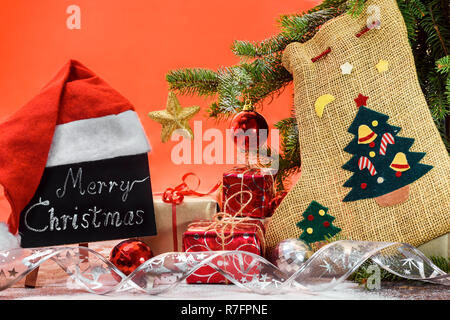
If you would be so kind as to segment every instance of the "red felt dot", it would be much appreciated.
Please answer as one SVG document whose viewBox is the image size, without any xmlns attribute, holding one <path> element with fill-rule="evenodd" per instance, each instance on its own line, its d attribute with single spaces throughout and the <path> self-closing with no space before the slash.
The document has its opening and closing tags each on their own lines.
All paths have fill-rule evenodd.
<svg viewBox="0 0 450 320">
<path fill-rule="evenodd" d="M 372 142 L 368 145 L 372 148 L 376 147 L 375 146 L 375 142 Z"/>
<path fill-rule="evenodd" d="M 360 187 L 362 188 L 360 189 L 366 189 L 367 188 L 367 184 L 365 183 L 361 183 Z"/>
<path fill-rule="evenodd" d="M 329 227 L 330 225 L 331 224 L 327 221 L 326 221 L 323 223 L 324 227 Z"/>
<path fill-rule="evenodd" d="M 402 173 L 403 172 L 398 171 L 395 173 L 396 177 L 401 177 Z"/>
<path fill-rule="evenodd" d="M 313 221 L 314 220 L 314 216 L 312 215 L 308 215 L 307 219 L 310 221 Z"/>
</svg>

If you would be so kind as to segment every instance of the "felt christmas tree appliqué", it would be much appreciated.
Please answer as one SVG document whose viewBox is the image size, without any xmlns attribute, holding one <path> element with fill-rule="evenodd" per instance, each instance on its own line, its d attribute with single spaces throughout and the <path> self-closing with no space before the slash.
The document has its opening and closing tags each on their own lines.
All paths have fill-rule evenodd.
<svg viewBox="0 0 450 320">
<path fill-rule="evenodd" d="M 376 198 L 377 203 L 382 206 L 389 206 L 406 201 L 409 196 L 409 184 L 426 174 L 433 167 L 419 162 L 425 155 L 425 153 L 411 152 L 410 149 L 415 139 L 396 136 L 401 129 L 387 123 L 388 116 L 361 105 L 353 122 L 347 131 L 354 134 L 355 138 L 343 150 L 354 155 L 342 168 L 355 173 L 345 182 L 344 187 L 353 188 L 343 200 L 344 202 L 370 198 Z"/>
<path fill-rule="evenodd" d="M 342 230 L 332 224 L 335 218 L 327 213 L 328 208 L 323 206 L 319 203 L 315 201 L 312 201 L 304 212 L 302 217 L 305 218 L 295 225 L 304 231 L 299 238 L 305 242 L 305 243 L 310 244 L 316 242 L 325 240 L 334 236 Z"/>
</svg>

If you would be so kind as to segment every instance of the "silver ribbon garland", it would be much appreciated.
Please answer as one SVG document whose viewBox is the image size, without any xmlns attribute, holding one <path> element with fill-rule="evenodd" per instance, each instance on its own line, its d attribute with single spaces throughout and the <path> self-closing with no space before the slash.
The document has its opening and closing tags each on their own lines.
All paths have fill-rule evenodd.
<svg viewBox="0 0 450 320">
<path fill-rule="evenodd" d="M 105 294 L 133 289 L 142 291 L 148 294 L 158 294 L 168 291 L 183 282 L 187 277 L 203 267 L 208 266 L 212 268 L 238 287 L 260 294 L 278 294 L 294 290 L 307 290 L 318 291 L 331 289 L 345 280 L 365 262 L 370 259 L 380 267 L 395 275 L 412 280 L 419 280 L 442 285 L 450 286 L 450 276 L 437 267 L 419 251 L 409 244 L 385 242 L 372 242 L 341 240 L 329 244 L 316 251 L 293 275 L 287 275 L 274 265 L 262 257 L 254 254 L 242 251 L 210 251 L 190 253 L 182 252 L 172 252 L 159 255 L 146 261 L 127 277 L 98 252 L 88 248 L 68 247 L 48 247 L 32 249 L 19 248 L 0 252 L 0 291 L 9 288 L 46 261 L 52 261 L 62 268 L 72 280 L 88 292 L 99 294 Z"/>
</svg>

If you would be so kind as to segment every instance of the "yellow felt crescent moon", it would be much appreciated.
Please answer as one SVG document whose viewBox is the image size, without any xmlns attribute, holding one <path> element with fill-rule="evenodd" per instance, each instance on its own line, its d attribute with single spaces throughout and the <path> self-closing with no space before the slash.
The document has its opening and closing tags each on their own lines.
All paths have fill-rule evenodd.
<svg viewBox="0 0 450 320">
<path fill-rule="evenodd" d="M 320 118 L 322 117 L 325 106 L 335 100 L 335 98 L 333 95 L 329 94 L 325 94 L 317 98 L 317 99 L 315 103 L 315 110 L 318 117 Z"/>
</svg>

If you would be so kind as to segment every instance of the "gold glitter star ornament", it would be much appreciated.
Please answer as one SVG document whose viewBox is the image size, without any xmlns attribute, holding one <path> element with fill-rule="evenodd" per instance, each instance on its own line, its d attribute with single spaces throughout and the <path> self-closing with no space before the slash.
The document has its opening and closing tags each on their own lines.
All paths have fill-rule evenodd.
<svg viewBox="0 0 450 320">
<path fill-rule="evenodd" d="M 149 112 L 148 116 L 153 120 L 156 121 L 162 125 L 161 138 L 162 142 L 164 143 L 168 141 L 174 132 L 175 130 L 179 129 L 183 130 L 183 135 L 188 136 L 191 140 L 193 137 L 193 132 L 189 124 L 189 120 L 200 111 L 200 106 L 194 106 L 182 108 L 176 96 L 173 92 L 169 92 L 165 110 L 162 110 Z"/>
</svg>

